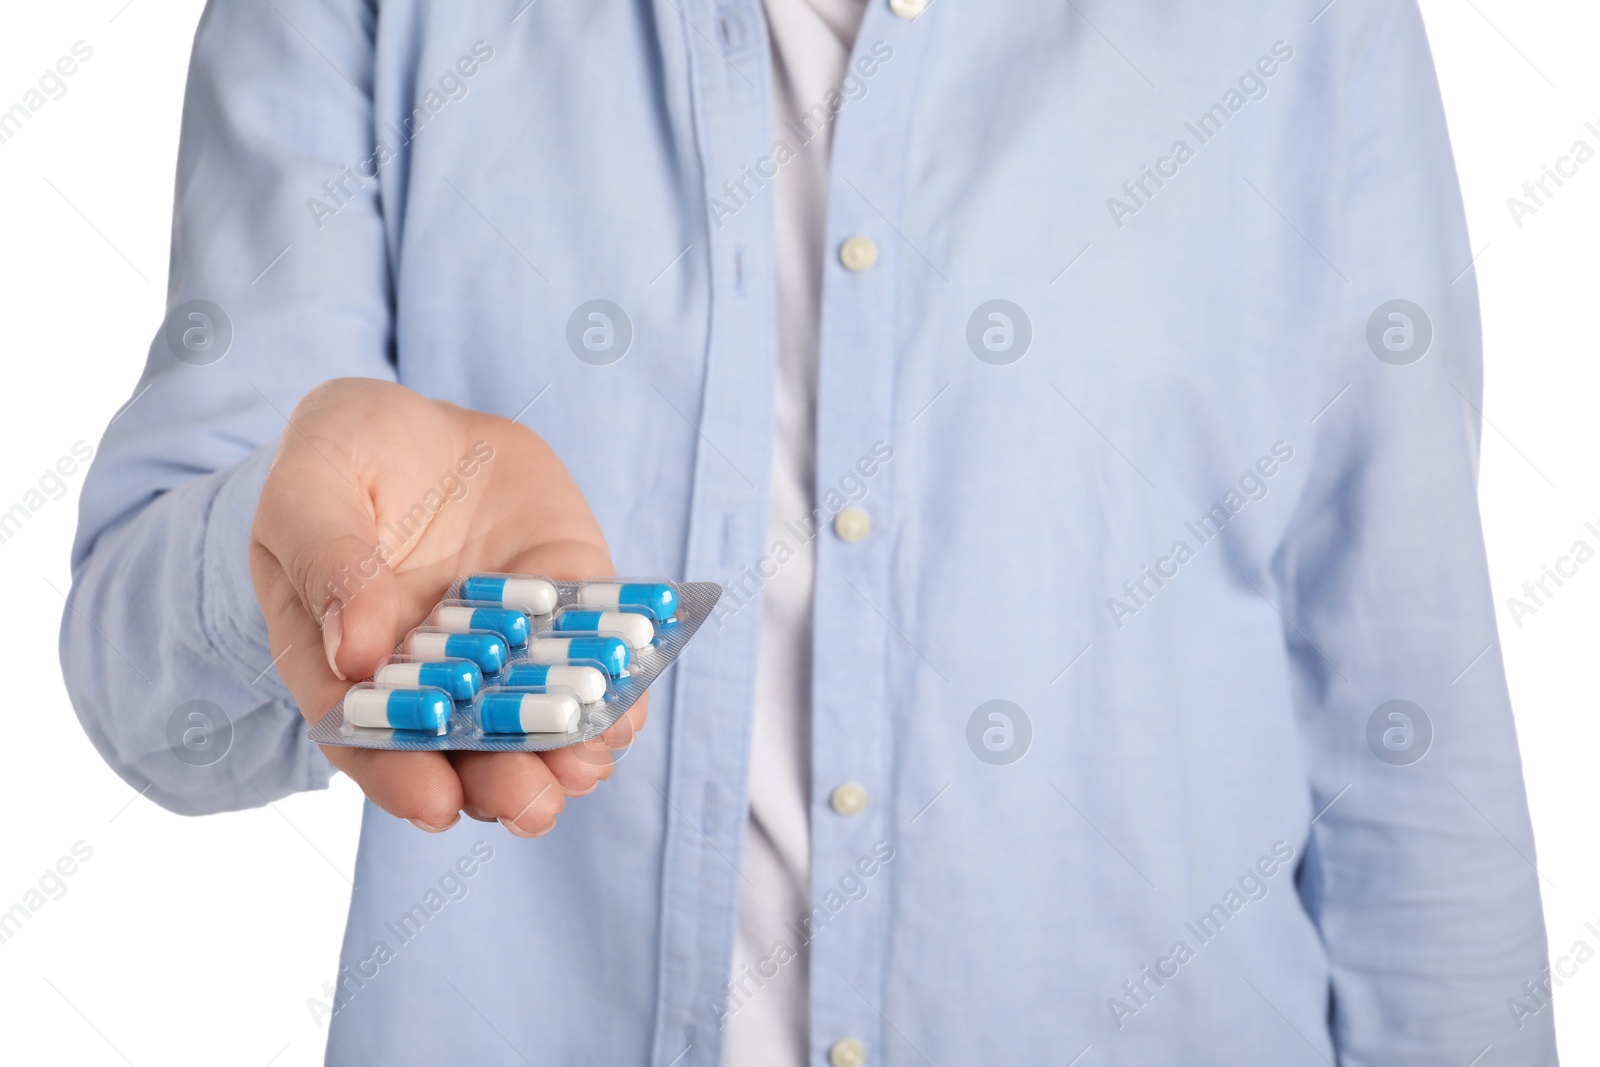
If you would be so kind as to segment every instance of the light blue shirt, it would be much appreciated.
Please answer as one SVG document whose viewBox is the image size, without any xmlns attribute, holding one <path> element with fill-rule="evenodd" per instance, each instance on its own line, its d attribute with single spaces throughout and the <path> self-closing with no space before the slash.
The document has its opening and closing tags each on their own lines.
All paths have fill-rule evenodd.
<svg viewBox="0 0 1600 1067">
<path fill-rule="evenodd" d="M 793 929 L 810 940 L 811 1062 L 848 1037 L 876 1064 L 1527 1065 L 1555 1063 L 1537 874 L 1476 509 L 1481 353 L 1472 259 L 1431 61 L 1413 0 L 1208 4 L 940 0 L 911 20 L 872 0 L 843 91 L 810 114 L 833 138 L 818 384 L 817 455 L 817 557 L 811 784 L 813 912 Z M 592 503 L 621 572 L 725 582 L 725 607 L 657 690 L 649 726 L 613 778 L 535 842 L 469 821 L 432 837 L 369 807 L 363 829 L 328 1062 L 717 1066 L 724 1017 L 760 992 L 759 976 L 731 975 L 761 582 L 779 563 L 766 526 L 776 356 L 770 178 L 807 125 L 772 129 L 764 20 L 758 1 L 235 0 L 209 4 L 195 45 L 179 166 L 168 329 L 103 444 L 86 485 L 62 646 L 67 683 L 85 730 L 125 780 L 180 813 L 218 812 L 325 785 L 331 772 L 274 671 L 245 558 L 255 501 L 286 412 L 323 379 L 369 375 L 526 422 L 555 447 Z M 189 700 L 213 701 L 232 722 L 227 756 L 204 767 L 175 757 L 168 721 Z M 831 518 L 847 502 L 871 516 L 864 540 L 838 537 Z M 833 252 L 854 235 L 876 243 L 876 263 L 853 271 Z M 845 781 L 864 787 L 866 809 L 840 816 L 827 799 Z"/>
</svg>

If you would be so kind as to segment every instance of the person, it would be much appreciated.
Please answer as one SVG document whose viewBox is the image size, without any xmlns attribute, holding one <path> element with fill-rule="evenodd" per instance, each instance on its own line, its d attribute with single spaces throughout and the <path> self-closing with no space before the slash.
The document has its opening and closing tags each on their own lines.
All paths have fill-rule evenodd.
<svg viewBox="0 0 1600 1067">
<path fill-rule="evenodd" d="M 1537 872 L 1475 506 L 1482 360 L 1471 253 L 1424 27 L 1413 0 L 1184 5 L 896 0 L 686 0 L 609 4 L 256 1 L 208 4 L 195 39 L 180 152 L 168 316 L 86 482 L 61 654 L 77 715 L 110 766 L 157 803 L 190 815 L 259 805 L 348 773 L 368 797 L 340 974 L 309 1005 L 335 1063 L 904 1065 L 922 1063 L 1525 1065 L 1555 1063 Z M 577 578 L 620 572 L 723 583 L 717 613 L 644 708 L 598 743 L 544 755 L 369 752 L 311 745 L 306 732 L 460 574 L 477 569 Z"/>
</svg>

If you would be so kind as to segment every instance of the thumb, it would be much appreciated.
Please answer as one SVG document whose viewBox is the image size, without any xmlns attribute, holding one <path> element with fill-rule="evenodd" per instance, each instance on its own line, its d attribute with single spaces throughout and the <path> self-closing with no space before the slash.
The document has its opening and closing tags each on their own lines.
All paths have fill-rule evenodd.
<svg viewBox="0 0 1600 1067">
<path fill-rule="evenodd" d="M 270 474 L 258 509 L 256 539 L 277 561 L 305 616 L 320 629 L 328 667 L 341 679 L 368 677 L 378 660 L 391 652 L 398 638 L 397 627 L 400 613 L 398 584 L 381 545 L 364 492 L 347 480 L 330 478 L 314 467 L 298 469 L 293 462 L 281 464 Z M 282 603 L 282 610 L 293 611 L 292 602 Z"/>
<path fill-rule="evenodd" d="M 332 536 L 314 548 L 304 559 L 304 575 L 290 574 L 310 616 L 320 625 L 328 666 L 342 680 L 369 676 L 379 660 L 390 653 L 398 639 L 399 593 L 394 574 L 384 559 L 376 537 L 345 533 Z"/>
</svg>

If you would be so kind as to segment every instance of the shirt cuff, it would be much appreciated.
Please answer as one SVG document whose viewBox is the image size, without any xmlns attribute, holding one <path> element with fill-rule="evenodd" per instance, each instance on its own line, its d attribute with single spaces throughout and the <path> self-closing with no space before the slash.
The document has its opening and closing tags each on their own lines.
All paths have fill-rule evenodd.
<svg viewBox="0 0 1600 1067">
<path fill-rule="evenodd" d="M 259 678 L 255 685 L 293 707 L 294 699 L 273 666 L 267 628 L 253 585 L 249 563 L 252 528 L 262 489 L 277 450 L 277 441 L 258 448 L 250 457 L 223 473 L 204 519 L 201 578 L 201 617 L 206 636 L 215 649 L 247 680 Z"/>
</svg>

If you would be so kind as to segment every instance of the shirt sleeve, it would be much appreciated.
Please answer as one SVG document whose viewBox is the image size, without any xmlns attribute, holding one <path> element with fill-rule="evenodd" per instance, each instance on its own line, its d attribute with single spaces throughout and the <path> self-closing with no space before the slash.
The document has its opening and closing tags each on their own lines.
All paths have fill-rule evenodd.
<svg viewBox="0 0 1600 1067">
<path fill-rule="evenodd" d="M 1280 584 L 1314 813 L 1299 890 L 1326 946 L 1332 977 L 1330 1019 L 1342 1066 L 1556 1064 L 1551 1011 L 1526 998 L 1546 959 L 1539 881 L 1513 723 L 1499 650 L 1477 503 L 1482 357 L 1472 260 L 1443 112 L 1422 20 L 1414 0 L 1402 0 L 1373 26 L 1351 78 L 1346 243 L 1332 260 L 1347 278 L 1333 339 L 1309 479 L 1274 567 Z M 1534 1011 L 1514 1011 L 1513 997 Z"/>
<path fill-rule="evenodd" d="M 287 416 L 304 393 L 326 379 L 345 376 L 394 378 L 388 255 L 380 201 L 372 99 L 374 12 L 369 0 L 212 0 L 200 20 L 190 65 L 178 166 L 167 316 L 131 399 L 111 421 L 85 484 L 72 560 L 73 586 L 63 618 L 61 653 L 67 689 L 81 723 L 104 758 L 131 785 L 174 812 L 200 813 L 258 805 L 297 790 L 325 787 L 331 773 L 275 669 L 249 575 L 248 546 L 258 495 Z"/>
</svg>

